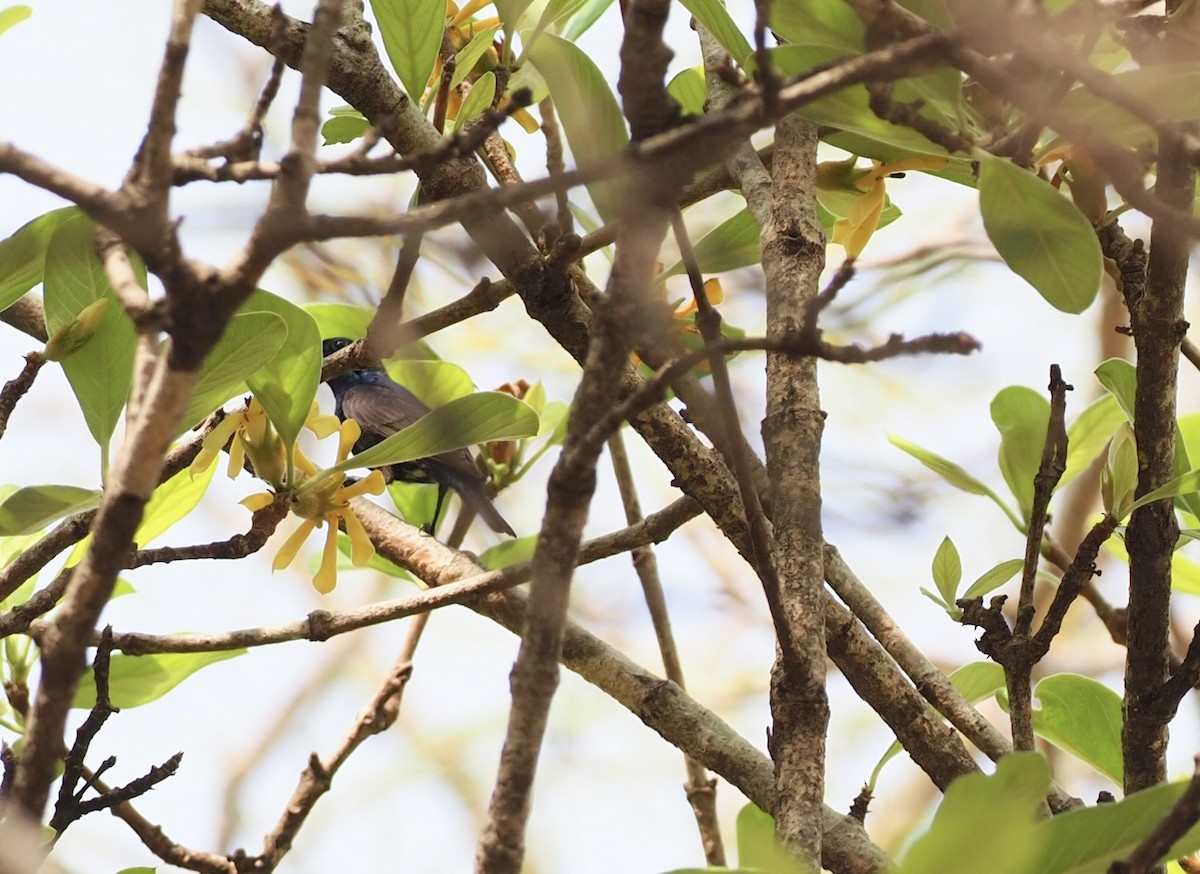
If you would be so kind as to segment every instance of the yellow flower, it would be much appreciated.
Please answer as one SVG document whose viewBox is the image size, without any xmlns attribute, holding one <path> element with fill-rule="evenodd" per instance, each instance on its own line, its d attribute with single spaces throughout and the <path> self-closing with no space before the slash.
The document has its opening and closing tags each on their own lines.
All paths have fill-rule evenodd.
<svg viewBox="0 0 1200 874">
<path fill-rule="evenodd" d="M 835 171 L 837 176 L 846 175 L 850 186 L 862 194 L 854 198 L 847 215 L 841 218 L 835 223 L 832 242 L 843 245 L 849 258 L 858 258 L 878 226 L 886 203 L 886 179 L 894 174 L 907 170 L 936 170 L 945 166 L 948 159 L 931 156 L 916 156 L 892 163 L 885 163 L 873 159 L 871 169 L 860 171 L 853 167 L 853 159 L 849 162 L 829 162 L 829 166 Z M 834 174 L 827 173 L 832 180 Z"/>
<path fill-rule="evenodd" d="M 313 581 L 314 586 L 322 595 L 331 592 L 336 584 L 337 533 L 340 522 L 344 526 L 352 547 L 351 562 L 358 567 L 365 565 L 375 553 L 375 549 L 362 525 L 349 506 L 350 499 L 363 494 L 382 494 L 385 488 L 382 471 L 373 471 L 365 478 L 347 486 L 342 473 L 323 473 L 297 448 L 296 463 L 303 480 L 292 496 L 291 512 L 303 520 L 298 528 L 285 542 L 273 561 L 273 570 L 280 570 L 290 565 L 309 536 L 316 528 L 327 526 L 321 562 Z M 348 420 L 339 427 L 340 438 L 336 464 L 344 461 L 362 432 L 355 420 Z M 249 496 L 241 502 L 253 511 L 271 501 L 271 494 L 263 493 Z"/>
</svg>

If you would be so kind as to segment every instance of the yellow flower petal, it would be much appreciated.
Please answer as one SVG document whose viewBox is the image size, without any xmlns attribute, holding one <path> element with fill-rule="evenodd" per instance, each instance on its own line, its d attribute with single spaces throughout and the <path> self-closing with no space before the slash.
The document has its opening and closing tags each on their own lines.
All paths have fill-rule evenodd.
<svg viewBox="0 0 1200 874">
<path fill-rule="evenodd" d="M 316 520 L 306 519 L 287 540 L 274 559 L 272 567 L 274 571 L 282 570 L 290 565 L 295 558 L 300 548 L 316 526 Z"/>
<path fill-rule="evenodd" d="M 365 494 L 382 495 L 386 488 L 386 482 L 381 470 L 373 470 L 368 476 L 352 484 L 341 489 L 337 499 L 344 501 Z"/>
<path fill-rule="evenodd" d="M 346 532 L 351 542 L 352 548 L 352 563 L 357 567 L 363 567 L 375 553 L 375 548 L 363 526 L 351 509 L 346 509 L 339 514 L 345 526 Z"/>
<path fill-rule="evenodd" d="M 300 471 L 309 476 L 315 475 L 319 470 L 316 466 L 305 454 L 297 444 L 294 451 L 294 461 L 296 466 Z"/>
<path fill-rule="evenodd" d="M 361 429 L 358 423 L 352 419 L 348 419 L 341 424 L 339 447 L 337 457 L 337 463 L 345 460 L 354 444 L 358 440 L 361 435 Z"/>
<path fill-rule="evenodd" d="M 340 423 L 336 416 L 321 413 L 318 404 L 314 401 L 306 418 L 305 427 L 311 431 L 320 439 L 324 439 L 339 430 Z"/>
<path fill-rule="evenodd" d="M 244 421 L 244 413 L 234 413 L 222 420 L 204 440 L 200 451 L 189 467 L 192 474 L 205 470 L 214 462 L 222 449 L 236 431 L 240 428 Z"/>
<path fill-rule="evenodd" d="M 272 493 L 266 492 L 262 492 L 249 495 L 238 502 L 251 511 L 255 512 L 269 506 L 273 503 L 275 497 Z"/>
<path fill-rule="evenodd" d="M 313 585 L 320 594 L 327 594 L 335 588 L 337 579 L 337 537 L 338 529 L 336 521 L 336 516 L 331 514 L 328 518 L 329 523 L 320 567 L 313 579 Z"/>
</svg>

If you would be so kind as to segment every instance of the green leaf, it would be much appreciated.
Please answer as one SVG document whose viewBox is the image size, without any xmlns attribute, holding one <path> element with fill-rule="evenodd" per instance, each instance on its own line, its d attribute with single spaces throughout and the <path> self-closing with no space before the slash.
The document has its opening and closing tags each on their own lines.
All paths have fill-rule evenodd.
<svg viewBox="0 0 1200 874">
<path fill-rule="evenodd" d="M 1135 101 L 1163 123 L 1168 124 L 1200 118 L 1200 70 L 1193 65 L 1184 67 L 1172 64 L 1163 66 L 1147 66 L 1114 74 L 1110 78 L 1112 85 L 1131 95 Z M 1103 131 L 1106 140 L 1117 145 L 1136 146 L 1157 138 L 1156 132 L 1130 113 L 1081 86 L 1070 91 L 1056 109 L 1079 124 Z"/>
<path fill-rule="evenodd" d="M 747 209 L 743 209 L 703 236 L 695 245 L 694 250 L 701 273 L 707 276 L 759 263 L 761 257 L 760 230 L 757 223 Z M 682 273 L 687 269 L 681 259 L 659 275 L 656 281 L 661 282 L 671 276 Z"/>
<path fill-rule="evenodd" d="M 982 597 L 1007 583 L 1014 576 L 1022 571 L 1025 562 L 1021 559 L 1013 559 L 999 563 L 980 576 L 962 595 L 963 600 Z"/>
<path fill-rule="evenodd" d="M 445 28 L 446 6 L 444 0 L 371 0 L 370 4 L 376 19 L 386 52 L 393 67 L 413 102 L 420 104 L 435 64 Z"/>
<path fill-rule="evenodd" d="M 1038 753 L 1021 752 L 1002 757 L 993 775 L 969 774 L 955 780 L 947 790 L 928 831 L 916 839 L 896 870 L 896 874 L 925 874 L 962 870 L 963 860 L 986 860 L 987 874 L 1028 874 L 1033 871 L 1045 871 L 1032 863 L 1042 851 L 1043 840 L 1036 830 L 1038 813 L 1051 779 L 1049 767 Z"/>
<path fill-rule="evenodd" d="M 201 471 L 193 472 L 186 468 L 156 488 L 146 506 L 141 523 L 133 538 L 137 548 L 143 548 L 187 515 L 197 505 L 207 489 L 218 466 L 213 464 Z"/>
<path fill-rule="evenodd" d="M 287 326 L 283 318 L 275 312 L 239 312 L 232 317 L 220 339 L 205 358 L 198 373 L 196 385 L 177 432 L 182 433 L 191 428 L 232 397 L 244 390 L 247 379 L 270 362 L 283 346 L 288 336 Z"/>
<path fill-rule="evenodd" d="M 943 539 L 936 552 L 932 562 L 932 577 L 945 603 L 949 606 L 954 606 L 957 596 L 957 589 L 962 577 L 962 570 L 961 559 L 957 549 L 951 538 L 947 536 Z"/>
<path fill-rule="evenodd" d="M 138 867 L 133 867 L 124 869 L 116 874 L 156 874 L 157 868 L 140 866 Z"/>
<path fill-rule="evenodd" d="M 1101 472 L 1101 489 L 1102 503 L 1106 512 L 1116 515 L 1119 520 L 1125 518 L 1130 511 L 1138 480 L 1138 465 L 1136 445 L 1132 427 L 1129 423 L 1123 421 L 1109 447 L 1109 450 L 1105 465 Z"/>
<path fill-rule="evenodd" d="M 93 237 L 95 225 L 87 216 L 77 214 L 64 219 L 54 232 L 46 249 L 44 287 L 44 308 L 48 331 L 52 336 L 73 321 L 87 306 L 104 297 L 110 300 L 99 327 L 89 342 L 61 363 L 76 396 L 90 431 L 101 448 L 103 458 L 107 459 L 107 446 L 125 403 L 131 383 L 136 334 L 134 326 L 117 299 L 95 250 Z M 145 284 L 145 271 L 139 259 L 133 259 L 140 283 Z"/>
<path fill-rule="evenodd" d="M 586 0 L 580 8 L 572 17 L 569 25 L 563 35 L 568 40 L 575 41 L 587 31 L 612 4 L 615 0 Z"/>
<path fill-rule="evenodd" d="M 623 115 L 604 77 L 593 61 L 576 44 L 545 33 L 527 53 L 529 62 L 540 72 L 548 84 L 570 146 L 577 163 L 610 156 L 623 150 L 629 142 Z M 618 211 L 617 190 L 612 183 L 595 183 L 587 187 L 600 215 L 608 222 L 616 217 Z"/>
<path fill-rule="evenodd" d="M 1064 673 L 1046 677 L 1037 684 L 1034 693 L 1041 706 L 1033 712 L 1033 728 L 1041 737 L 1092 766 L 1119 785 L 1123 785 L 1123 767 L 1121 745 L 1122 701 L 1118 694 L 1094 679 L 1076 674 Z"/>
<path fill-rule="evenodd" d="M 365 134 L 371 127 L 370 122 L 355 109 L 350 112 L 340 113 L 336 110 L 331 111 L 332 117 L 323 124 L 321 130 L 325 145 L 339 144 L 352 142 Z"/>
<path fill-rule="evenodd" d="M 837 49 L 843 54 L 859 54 L 863 52 L 865 41 L 865 29 L 862 21 L 847 3 L 822 0 L 780 0 L 771 7 L 771 31 L 788 42 L 814 46 L 825 46 Z"/>
<path fill-rule="evenodd" d="M 1130 513 L 1141 507 L 1165 498 L 1193 494 L 1200 492 L 1200 469 L 1195 469 L 1144 495 L 1132 503 L 1129 509 Z"/>
<path fill-rule="evenodd" d="M 516 439 L 536 434 L 538 427 L 537 415 L 527 405 L 507 394 L 496 392 L 482 392 L 455 400 L 427 414 L 412 425 L 387 438 L 372 448 L 328 469 L 328 473 L 400 463 L 490 441 Z"/>
<path fill-rule="evenodd" d="M 404 386 L 429 407 L 435 409 L 455 399 L 474 393 L 474 386 L 469 376 L 463 368 L 453 363 L 437 360 L 395 358 L 385 363 L 385 368 L 392 379 Z"/>
<path fill-rule="evenodd" d="M 50 212 L 28 222 L 0 244 L 0 310 L 7 308 L 37 284 L 42 283 L 47 247 L 55 231 L 67 219 L 81 215 L 78 207 L 65 207 Z"/>
<path fill-rule="evenodd" d="M 1021 386 L 1011 386 L 1001 390 L 993 399 L 990 409 L 992 419 L 1001 435 L 1001 443 L 998 456 L 999 466 L 1012 494 L 1016 497 L 1022 518 L 1028 523 L 1034 494 L 1034 480 L 1040 466 L 1046 438 L 1050 412 L 1050 403 L 1034 390 Z"/>
<path fill-rule="evenodd" d="M 710 32 L 717 41 L 738 64 L 744 65 L 753 49 L 727 11 L 724 4 L 718 0 L 681 0 L 682 3 L 701 25 Z"/>
<path fill-rule="evenodd" d="M 505 31 L 505 41 L 507 45 L 511 45 L 511 36 L 517 29 L 526 10 L 531 4 L 533 0 L 494 0 L 494 4 Z"/>
<path fill-rule="evenodd" d="M 396 482 L 387 485 L 387 491 L 399 515 L 406 521 L 415 526 L 421 526 L 432 522 L 436 503 L 437 489 L 434 485 Z M 438 525 L 446 518 L 444 513 Z"/>
<path fill-rule="evenodd" d="M 15 5 L 10 7 L 0 10 L 0 34 L 2 34 L 12 27 L 31 16 L 32 12 L 30 7 L 23 5 Z"/>
<path fill-rule="evenodd" d="M 1008 161 L 977 150 L 975 155 L 980 164 L 980 207 L 986 232 L 1005 263 L 1029 283 L 1054 307 L 1067 313 L 1081 313 L 1090 306 L 1099 288 L 1102 270 L 1102 256 L 1095 230 L 1071 200 L 1032 173 Z"/>
<path fill-rule="evenodd" d="M 114 706 L 123 709 L 144 705 L 161 697 L 173 689 L 189 676 L 209 665 L 245 654 L 246 648 L 225 651 L 197 653 L 169 653 L 135 656 L 118 653 L 111 656 L 109 684 L 110 697 Z M 90 667 L 81 680 L 73 704 L 77 708 L 89 709 L 95 705 L 95 678 Z"/>
<path fill-rule="evenodd" d="M 990 497 L 1002 509 L 1018 530 L 1024 531 L 1024 525 L 1006 504 L 988 487 L 958 465 L 932 452 L 893 435 L 888 435 L 889 442 L 916 459 L 925 466 L 945 479 L 948 483 L 968 493 Z"/>
<path fill-rule="evenodd" d="M 495 27 L 478 30 L 471 39 L 457 54 L 455 58 L 455 70 L 450 81 L 450 87 L 454 88 L 466 78 L 473 70 L 478 62 L 492 45 L 496 34 L 499 28 Z"/>
<path fill-rule="evenodd" d="M 525 561 L 531 560 L 536 547 L 538 535 L 530 535 L 523 537 L 505 540 L 481 553 L 479 558 L 481 565 L 490 570 L 496 570 Z"/>
<path fill-rule="evenodd" d="M 269 292 L 256 290 L 238 312 L 270 313 L 282 319 L 287 337 L 274 356 L 264 365 L 253 370 L 246 379 L 247 385 L 262 405 L 285 444 L 293 444 L 302 430 L 318 388 L 322 364 L 320 329 L 313 317 L 295 304 Z M 266 340 L 257 342 L 267 346 Z"/>
<path fill-rule="evenodd" d="M 766 874 L 809 874 L 809 869 L 793 858 L 776 840 L 773 818 L 751 802 L 739 811 L 736 822 L 738 857 L 738 871 L 751 871 Z"/>
<path fill-rule="evenodd" d="M 1128 361 L 1118 358 L 1110 358 L 1097 367 L 1094 372 L 1099 381 L 1114 398 L 1130 423 L 1134 422 L 1136 394 L 1136 368 Z"/>
<path fill-rule="evenodd" d="M 1047 874 L 1105 874 L 1112 862 L 1128 857 L 1161 821 L 1186 788 L 1185 780 L 1153 787 L 1133 794 L 1118 802 L 1079 808 L 1042 821 L 1034 829 L 1040 851 L 1027 870 Z M 1162 861 L 1174 860 L 1200 849 L 1200 825 L 1194 825 L 1171 848 Z"/>
<path fill-rule="evenodd" d="M 1100 454 L 1120 425 L 1126 421 L 1125 416 L 1115 398 L 1110 395 L 1103 395 L 1086 408 L 1074 420 L 1068 428 L 1068 445 L 1065 471 L 1058 485 L 1060 490 L 1077 476 L 1086 470 Z"/>
<path fill-rule="evenodd" d="M 910 128 L 904 127 L 882 120 L 871 110 L 866 86 L 858 85 L 842 89 L 802 105 L 795 112 L 819 124 L 832 127 L 900 151 L 887 153 L 888 158 L 855 145 L 851 151 L 862 156 L 890 160 L 913 155 L 934 155 L 948 157 L 944 149 Z M 773 64 L 785 75 L 796 76 L 843 58 L 847 51 L 835 47 L 816 45 L 784 45 L 771 50 L 770 55 Z M 969 175 L 966 161 L 951 161 L 957 167 L 952 172 L 958 178 Z M 753 55 L 745 63 L 748 72 L 752 72 L 755 66 Z"/>
<path fill-rule="evenodd" d="M 682 116 L 693 115 L 702 115 L 707 97 L 703 67 L 693 67 L 684 70 L 674 76 L 667 87 L 668 95 L 680 105 Z"/>
<path fill-rule="evenodd" d="M 470 92 L 462 104 L 450 133 L 460 131 L 467 122 L 483 114 L 492 104 L 495 97 L 496 83 L 495 74 L 489 71 L 485 73 L 474 83 Z"/>
<path fill-rule="evenodd" d="M 967 663 L 948 676 L 953 685 L 968 702 L 975 704 L 992 697 L 997 692 L 1007 687 L 1002 667 L 992 661 Z"/>
<path fill-rule="evenodd" d="M 7 537 L 32 534 L 58 519 L 76 513 L 98 507 L 102 496 L 100 491 L 65 485 L 27 486 L 16 490 L 0 501 L 0 537 Z"/>
<path fill-rule="evenodd" d="M 369 307 L 338 303 L 310 303 L 302 306 L 303 310 L 313 317 L 318 326 L 322 340 L 331 338 L 346 337 L 352 339 L 359 339 L 365 336 L 374 311 Z"/>
</svg>

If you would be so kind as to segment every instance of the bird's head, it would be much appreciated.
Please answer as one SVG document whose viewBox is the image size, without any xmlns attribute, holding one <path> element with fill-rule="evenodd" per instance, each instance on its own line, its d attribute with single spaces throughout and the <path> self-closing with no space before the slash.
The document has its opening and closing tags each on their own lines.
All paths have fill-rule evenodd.
<svg viewBox="0 0 1200 874">
<path fill-rule="evenodd" d="M 323 357 L 328 357 L 337 351 L 349 345 L 353 342 L 351 339 L 342 337 L 327 339 L 323 341 Z"/>
</svg>

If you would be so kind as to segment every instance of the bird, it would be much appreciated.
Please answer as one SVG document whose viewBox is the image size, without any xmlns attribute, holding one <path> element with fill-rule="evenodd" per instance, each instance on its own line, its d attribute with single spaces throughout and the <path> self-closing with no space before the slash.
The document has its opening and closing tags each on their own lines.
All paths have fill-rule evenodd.
<svg viewBox="0 0 1200 874">
<path fill-rule="evenodd" d="M 390 378 L 381 366 L 348 371 L 327 381 L 335 397 L 335 413 L 339 420 L 354 419 L 360 427 L 361 435 L 353 447 L 354 454 L 361 453 L 415 422 L 431 409 L 407 389 Z M 434 517 L 427 530 L 431 531 L 435 528 L 448 489 L 453 489 L 494 531 L 516 537 L 515 532 L 497 510 L 485 490 L 487 479 L 480 471 L 469 451 L 463 448 L 425 458 L 381 467 L 386 481 L 437 484 L 438 492 Z M 323 340 L 323 356 L 327 357 L 354 341 L 340 337 Z"/>
</svg>

